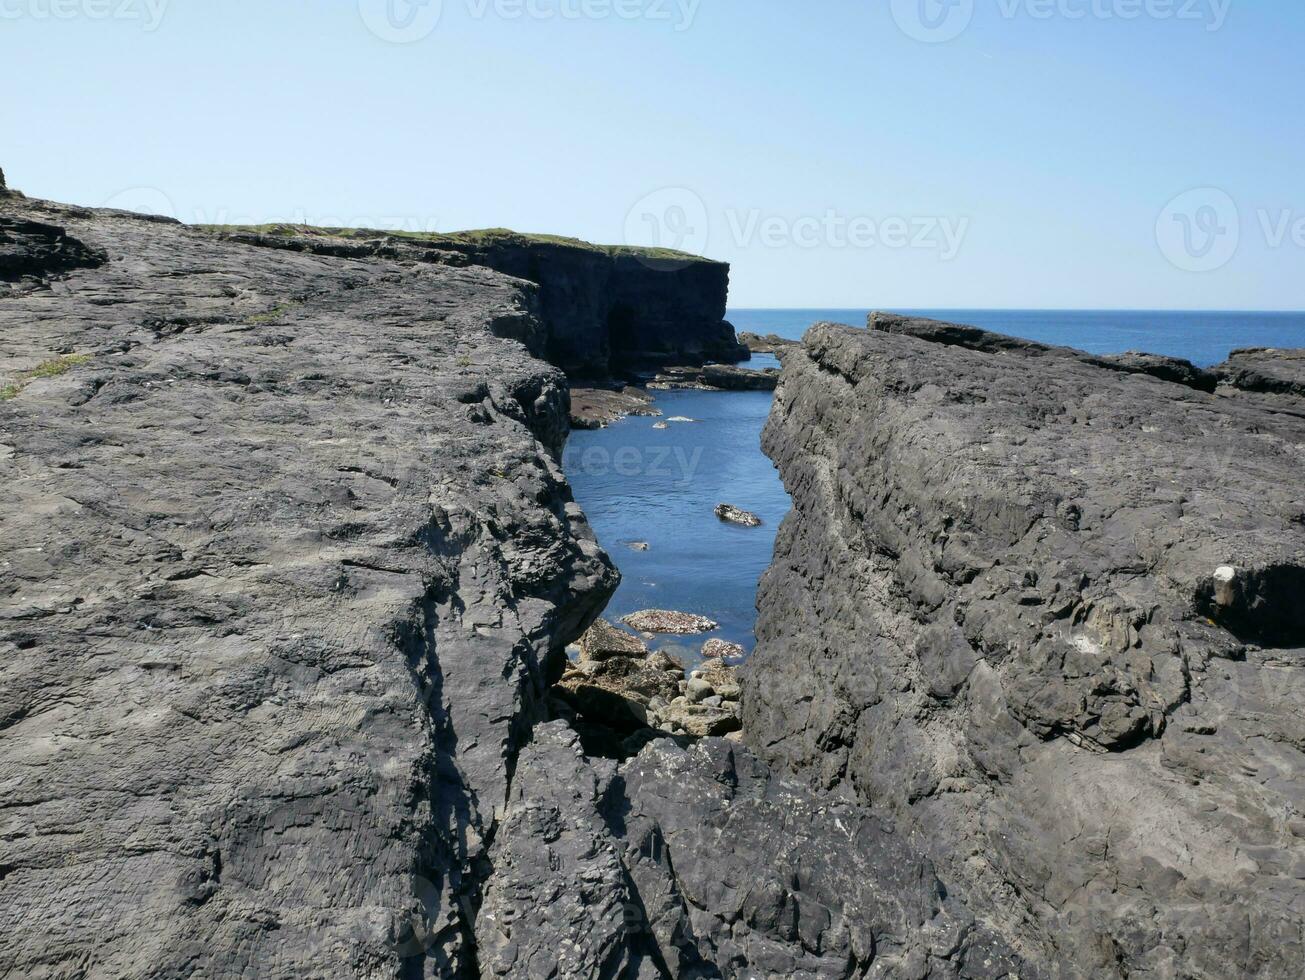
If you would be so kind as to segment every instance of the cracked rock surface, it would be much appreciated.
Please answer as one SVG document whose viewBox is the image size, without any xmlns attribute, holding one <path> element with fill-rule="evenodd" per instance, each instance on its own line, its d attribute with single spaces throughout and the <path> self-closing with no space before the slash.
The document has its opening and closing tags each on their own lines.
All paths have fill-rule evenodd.
<svg viewBox="0 0 1305 980">
<path fill-rule="evenodd" d="M 747 750 L 726 740 L 638 736 L 620 751 L 587 753 L 575 728 L 550 714 L 566 648 L 599 616 L 618 579 L 565 485 L 556 459 L 569 429 L 566 378 L 540 359 L 550 347 L 534 286 L 478 266 L 258 247 L 167 222 L 9 197 L 0 202 L 5 229 L 23 228 L 21 287 L 0 298 L 0 563 L 0 977 L 595 978 L 998 977 L 1022 970 L 1019 959 L 941 878 L 919 844 L 857 805 L 776 775 Z"/>
<path fill-rule="evenodd" d="M 4 201 L 7 220 L 55 226 L 108 258 L 99 268 L 70 271 L 55 249 L 43 288 L 0 300 L 0 343 L 6 375 L 73 352 L 86 358 L 59 376 L 34 380 L 0 406 L 2 584 L 0 603 L 0 974 L 75 976 L 400 976 L 415 961 L 431 976 L 470 974 L 476 967 L 464 905 L 477 901 L 479 862 L 506 802 L 515 755 L 541 710 L 550 663 L 601 609 L 617 578 L 570 497 L 554 455 L 566 433 L 565 379 L 525 350 L 537 321 L 533 289 L 487 270 L 321 258 L 230 244 L 180 226 L 29 201 Z"/>
<path fill-rule="evenodd" d="M 963 885 L 978 919 L 1009 938 L 1030 968 L 1065 977 L 1295 977 L 1305 956 L 1305 727 L 1305 402 L 1290 393 L 1299 353 L 1250 351 L 1209 373 L 1163 357 L 1099 358 L 952 325 L 875 314 L 869 330 L 821 323 L 791 350 L 763 441 L 794 500 L 759 593 L 758 649 L 744 671 L 744 733 L 760 757 L 818 787 L 852 794 L 923 843 L 945 879 Z"/>
</svg>

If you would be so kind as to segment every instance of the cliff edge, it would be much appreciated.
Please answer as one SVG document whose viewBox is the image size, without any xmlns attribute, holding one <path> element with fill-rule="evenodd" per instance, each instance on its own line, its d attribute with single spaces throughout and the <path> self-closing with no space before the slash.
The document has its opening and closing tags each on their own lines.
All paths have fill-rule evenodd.
<svg viewBox="0 0 1305 980">
<path fill-rule="evenodd" d="M 604 379 L 624 372 L 673 364 L 700 365 L 707 362 L 747 360 L 750 356 L 725 318 L 729 279 L 729 265 L 672 250 L 597 245 L 558 236 L 523 234 L 504 229 L 442 234 L 396 233 L 286 225 L 253 227 L 213 226 L 209 229 L 229 239 L 267 247 L 346 257 L 379 257 L 399 261 L 485 267 L 538 285 L 546 358 L 576 379 Z"/>
</svg>

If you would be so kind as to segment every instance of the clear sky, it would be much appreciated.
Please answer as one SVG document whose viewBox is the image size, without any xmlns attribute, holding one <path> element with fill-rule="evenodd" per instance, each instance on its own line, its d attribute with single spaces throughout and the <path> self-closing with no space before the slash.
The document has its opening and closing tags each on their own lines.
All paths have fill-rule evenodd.
<svg viewBox="0 0 1305 980">
<path fill-rule="evenodd" d="M 444 0 L 43 0 L 0 0 L 0 168 L 29 196 L 166 211 L 190 222 L 289 220 L 443 230 L 499 226 L 614 242 L 674 244 L 732 262 L 733 306 L 1014 307 L 1305 309 L 1305 4 L 1295 0 Z"/>
</svg>

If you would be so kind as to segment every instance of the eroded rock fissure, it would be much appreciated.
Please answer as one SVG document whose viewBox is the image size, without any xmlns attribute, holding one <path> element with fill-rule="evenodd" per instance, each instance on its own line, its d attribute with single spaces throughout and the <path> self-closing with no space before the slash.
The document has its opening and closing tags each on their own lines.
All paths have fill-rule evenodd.
<svg viewBox="0 0 1305 980">
<path fill-rule="evenodd" d="M 0 304 L 5 362 L 0 650 L 6 660 L 0 774 L 24 830 L 0 839 L 0 906 L 20 913 L 0 937 L 0 972 L 251 976 L 264 974 L 492 977 L 1011 977 L 1292 975 L 1303 956 L 1298 871 L 1305 836 L 1299 594 L 1302 580 L 1300 357 L 1288 352 L 1240 351 L 1211 372 L 1138 356 L 1119 363 L 972 334 L 953 326 L 895 321 L 871 332 L 823 325 L 781 351 L 786 366 L 764 441 L 794 500 L 760 589 L 759 649 L 739 679 L 718 662 L 694 679 L 613 623 L 599 629 L 579 670 L 563 647 L 589 634 L 619 579 L 569 492 L 557 461 L 567 430 L 567 376 L 525 352 L 577 369 L 628 358 L 734 349 L 723 315 L 726 269 L 707 263 L 683 275 L 625 252 L 497 234 L 412 243 L 299 229 L 272 242 L 3 194 L 5 226 L 55 228 L 0 241 L 0 260 L 21 271 Z M 547 283 L 602 282 L 571 309 Z"/>
</svg>

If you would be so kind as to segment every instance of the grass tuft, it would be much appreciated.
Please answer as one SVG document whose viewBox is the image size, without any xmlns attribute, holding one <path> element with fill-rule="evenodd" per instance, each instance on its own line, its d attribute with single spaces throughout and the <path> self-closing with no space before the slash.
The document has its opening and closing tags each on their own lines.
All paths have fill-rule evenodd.
<svg viewBox="0 0 1305 980">
<path fill-rule="evenodd" d="M 292 301 L 276 306 L 264 312 L 244 317 L 243 323 L 250 325 L 264 325 L 277 322 L 293 309 L 304 304 L 297 301 Z"/>
<path fill-rule="evenodd" d="M 33 368 L 20 374 L 16 380 L 0 389 L 0 401 L 6 401 L 16 398 L 31 381 L 59 376 L 90 360 L 90 355 L 82 354 L 72 354 L 61 356 L 45 361 Z"/>
</svg>

